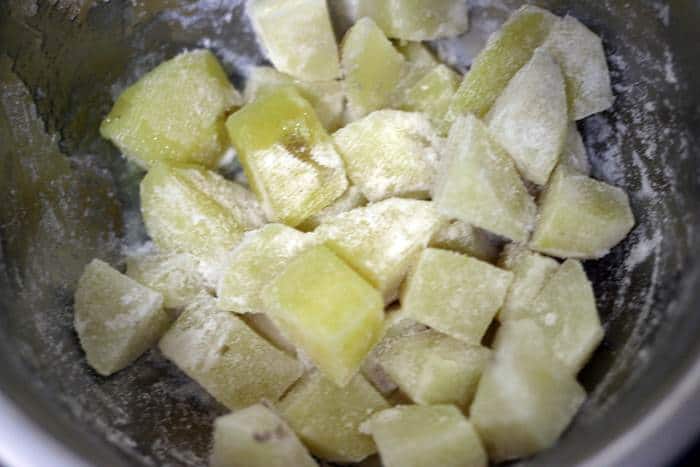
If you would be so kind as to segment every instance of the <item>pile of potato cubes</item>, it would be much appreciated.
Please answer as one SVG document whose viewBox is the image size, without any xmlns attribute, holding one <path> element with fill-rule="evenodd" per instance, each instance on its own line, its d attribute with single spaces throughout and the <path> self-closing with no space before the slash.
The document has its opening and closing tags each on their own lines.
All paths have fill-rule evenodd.
<svg viewBox="0 0 700 467">
<path fill-rule="evenodd" d="M 586 396 L 575 378 L 603 338 L 593 290 L 580 261 L 604 256 L 629 233 L 635 223 L 624 191 L 590 177 L 590 164 L 575 121 L 609 108 L 614 101 L 601 40 L 573 17 L 560 18 L 533 6 L 522 7 L 492 36 L 464 77 L 438 61 L 422 41 L 463 34 L 468 27 L 466 4 L 460 0 L 355 0 L 348 3 L 356 21 L 338 44 L 325 0 L 250 0 L 246 11 L 272 66 L 251 68 L 243 95 L 235 90 L 214 55 L 206 50 L 187 51 L 159 65 L 122 93 L 101 125 L 101 134 L 147 172 L 141 183 L 141 210 L 154 250 L 126 258 L 126 275 L 97 259 L 86 267 L 75 295 L 75 326 L 90 365 L 104 377 L 123 369 L 153 345 L 232 412 L 214 423 L 212 466 L 316 466 L 318 461 L 359 464 L 377 453 L 387 467 L 476 466 L 528 456 L 552 446 L 571 421 Z M 232 146 L 248 180 L 245 186 L 216 173 L 223 155 Z"/>
</svg>

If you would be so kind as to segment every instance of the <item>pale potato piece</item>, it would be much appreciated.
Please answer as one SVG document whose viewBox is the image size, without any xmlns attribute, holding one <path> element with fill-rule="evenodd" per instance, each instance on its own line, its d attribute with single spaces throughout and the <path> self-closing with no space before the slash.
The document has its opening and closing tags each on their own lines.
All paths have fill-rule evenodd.
<svg viewBox="0 0 700 467">
<path fill-rule="evenodd" d="M 302 374 L 303 368 L 297 360 L 278 349 L 257 334 L 232 313 L 217 309 L 215 299 L 207 295 L 199 295 L 187 308 L 161 340 L 159 345 L 163 355 L 175 363 L 181 370 L 198 383 L 222 404 L 232 410 L 240 409 L 264 400 L 277 401 Z"/>
<path fill-rule="evenodd" d="M 145 75 L 121 94 L 100 126 L 100 132 L 103 137 L 112 141 L 126 157 L 140 166 L 147 168 L 160 161 L 199 164 L 209 167 L 215 167 L 226 149 L 227 144 L 224 126 L 225 114 L 241 104 L 241 97 L 231 84 L 215 56 L 207 50 L 197 50 L 183 53 L 161 64 Z"/>
<path fill-rule="evenodd" d="M 291 355 L 295 355 L 299 357 L 296 346 L 284 335 L 275 323 L 271 320 L 267 314 L 261 313 L 249 313 L 240 315 L 240 318 L 261 336 L 276 347 L 286 352 Z"/>
<path fill-rule="evenodd" d="M 324 242 L 382 293 L 385 303 L 390 303 L 397 298 L 399 286 L 405 277 L 412 262 L 427 245 L 434 234 L 444 223 L 430 202 L 406 199 L 393 198 L 340 214 L 320 225 L 315 232 L 320 241 Z"/>
<path fill-rule="evenodd" d="M 560 167 L 563 167 L 570 171 L 573 171 L 583 175 L 590 175 L 591 171 L 591 164 L 588 157 L 587 151 L 580 134 L 574 121 L 569 126 L 563 152 L 560 159 Z"/>
<path fill-rule="evenodd" d="M 554 356 L 541 328 L 530 319 L 504 322 L 497 334 L 494 346 L 494 357 L 484 369 L 470 413 L 470 417 L 486 447 L 492 461 L 497 462 L 527 457 L 552 446 L 569 424 L 585 399 L 585 392 L 568 369 Z"/>
<path fill-rule="evenodd" d="M 386 409 L 390 406 L 379 393 L 360 375 L 355 376 L 348 385 L 342 388 L 322 376 L 320 372 L 313 372 L 303 377 L 279 403 L 279 409 L 282 415 L 313 454 L 325 460 L 344 463 L 358 462 L 375 453 L 376 448 L 371 438 L 359 431 L 359 426 L 375 412 Z"/>
<path fill-rule="evenodd" d="M 454 251 L 460 253 L 477 258 L 484 261 L 494 263 L 498 257 L 500 248 L 499 242 L 486 232 L 461 221 L 452 221 L 437 231 L 431 240 L 429 245 L 430 247 Z"/>
<path fill-rule="evenodd" d="M 493 139 L 484 124 L 470 114 L 457 120 L 450 131 L 444 158 L 440 164 L 433 195 L 433 200 L 438 211 L 447 218 L 456 219 L 518 242 L 526 242 L 535 223 L 536 207 L 520 177 L 511 158 Z"/>
<path fill-rule="evenodd" d="M 305 231 L 313 231 L 321 224 L 337 215 L 366 205 L 368 201 L 357 186 L 353 185 L 348 187 L 345 193 L 332 204 L 318 213 L 310 217 L 301 224 L 299 228 Z"/>
<path fill-rule="evenodd" d="M 537 226 L 530 243 L 530 248 L 536 251 L 563 258 L 592 259 L 603 257 L 616 245 L 623 240 L 634 226 L 635 222 L 627 194 L 621 189 L 582 175 L 578 175 L 562 169 L 557 169 L 541 199 Z"/>
<path fill-rule="evenodd" d="M 559 263 L 555 260 L 531 251 L 522 245 L 510 244 L 504 249 L 499 266 L 514 273 L 514 278 L 505 301 L 498 315 L 499 321 L 503 322 L 509 320 L 527 317 L 532 313 L 533 301 L 559 267 Z"/>
<path fill-rule="evenodd" d="M 333 137 L 336 146 L 345 163 L 348 176 L 353 184 L 359 187 L 365 197 L 372 202 L 394 197 L 428 198 L 434 178 L 441 142 L 428 119 L 422 113 L 412 113 L 393 110 L 381 110 L 373 113 L 346 126 L 335 133 Z"/>
<path fill-rule="evenodd" d="M 429 71 L 441 64 L 434 54 L 430 51 L 426 45 L 420 42 L 412 41 L 398 41 L 396 48 L 404 57 L 407 62 L 411 67 L 419 69 L 425 72 Z"/>
<path fill-rule="evenodd" d="M 578 20 L 569 15 L 555 23 L 543 47 L 553 55 L 562 67 L 566 80 L 567 93 L 572 119 L 579 120 L 591 115 L 608 109 L 613 105 L 614 99 L 609 71 L 601 39 Z"/>
<path fill-rule="evenodd" d="M 361 427 L 371 433 L 377 445 L 384 467 L 424 467 L 429 466 L 452 467 L 487 467 L 488 459 L 480 439 L 473 426 L 456 407 L 448 405 L 423 406 L 407 405 L 384 410 L 376 414 Z"/>
<path fill-rule="evenodd" d="M 218 417 L 214 423 L 213 446 L 209 466 L 214 467 L 229 467 L 233 466 L 258 467 L 318 467 L 316 463 L 291 429 L 273 410 L 260 403 L 224 416 Z"/>
<path fill-rule="evenodd" d="M 375 23 L 369 18 L 362 18 L 347 32 L 342 42 L 341 55 L 342 66 L 345 78 L 344 82 L 347 99 L 347 119 L 352 122 L 376 110 L 380 110 L 389 104 L 394 90 L 401 80 L 405 65 L 405 60 Z"/>
<path fill-rule="evenodd" d="M 340 77 L 340 69 L 337 44 L 331 23 L 326 0 L 248 0 L 247 11 L 257 35 L 270 61 L 280 71 L 306 81 L 334 80 Z"/>
<path fill-rule="evenodd" d="M 548 52 L 540 48 L 535 51 L 531 60 L 514 76 L 487 115 L 485 120 L 494 138 L 511 156 L 524 178 L 538 185 L 544 185 L 555 167 L 563 149 L 568 128 L 568 112 L 564 79 L 560 67 Z"/>
<path fill-rule="evenodd" d="M 262 298 L 262 290 L 268 284 L 281 272 L 291 259 L 315 243 L 313 237 L 281 224 L 268 224 L 264 228 L 246 233 L 241 242 L 228 255 L 224 262 L 223 272 L 217 287 L 218 305 L 221 309 L 239 313 L 266 313 Z"/>
<path fill-rule="evenodd" d="M 441 126 L 452 99 L 460 84 L 460 75 L 445 65 L 440 64 L 427 73 L 413 85 L 405 89 L 400 107 L 405 110 L 425 113 L 436 126 Z"/>
<path fill-rule="evenodd" d="M 90 366 L 103 376 L 108 376 L 126 367 L 157 342 L 172 321 L 171 317 L 163 308 L 163 296 L 120 273 L 102 261 L 95 259 L 85 269 L 80 279 L 75 293 L 74 316 L 74 325 Z"/>
<path fill-rule="evenodd" d="M 412 269 L 403 287 L 401 298 L 402 310 L 412 319 L 443 333 L 472 345 L 479 345 L 494 316 L 504 303 L 505 297 L 513 277 L 512 273 L 476 259 L 453 252 L 435 249 L 426 249 L 421 254 L 416 264 Z"/>
</svg>

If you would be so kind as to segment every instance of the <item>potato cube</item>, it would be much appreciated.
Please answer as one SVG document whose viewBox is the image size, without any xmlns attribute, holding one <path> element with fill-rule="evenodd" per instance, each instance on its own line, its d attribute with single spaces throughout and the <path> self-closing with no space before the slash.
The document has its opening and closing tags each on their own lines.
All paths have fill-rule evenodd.
<svg viewBox="0 0 700 467">
<path fill-rule="evenodd" d="M 262 404 L 258 404 L 217 418 L 214 423 L 213 445 L 209 467 L 228 467 L 242 465 L 249 467 L 317 467 L 317 463 L 312 458 L 306 449 L 284 420 L 277 415 L 274 411 Z"/>
<path fill-rule="evenodd" d="M 364 359 L 381 337 L 383 322 L 383 301 L 376 290 L 325 246 L 316 246 L 305 251 L 289 262 L 284 270 L 263 290 L 264 302 L 268 314 L 288 338 L 306 353 L 326 377 L 339 386 L 345 386 L 358 371 Z"/>
<path fill-rule="evenodd" d="M 366 205 L 368 201 L 357 186 L 353 185 L 348 187 L 345 193 L 332 204 L 318 213 L 311 216 L 302 223 L 299 228 L 305 231 L 313 231 L 321 224 L 337 215 Z"/>
<path fill-rule="evenodd" d="M 486 122 L 494 138 L 510 155 L 524 178 L 538 185 L 545 185 L 556 165 L 563 149 L 568 128 L 568 111 L 564 79 L 560 67 L 548 53 L 541 48 L 536 50 L 532 58 L 512 79 L 486 116 Z"/>
<path fill-rule="evenodd" d="M 377 445 L 384 467 L 425 467 L 429 466 L 452 467 L 486 467 L 488 463 L 487 455 L 477 433 L 472 425 L 456 407 L 448 405 L 421 406 L 407 405 L 389 409 L 376 413 L 362 428 L 371 433 Z"/>
<path fill-rule="evenodd" d="M 325 0 L 249 0 L 247 11 L 262 46 L 273 65 L 280 71 L 306 81 L 332 80 L 340 77 L 340 70 L 337 44 L 331 23 L 328 8 Z"/>
<path fill-rule="evenodd" d="M 584 145 L 581 135 L 578 130 L 575 123 L 571 122 L 569 126 L 563 152 L 561 156 L 559 166 L 563 167 L 567 170 L 576 172 L 583 175 L 590 175 L 591 171 L 591 167 L 586 148 Z"/>
<path fill-rule="evenodd" d="M 414 68 L 417 68 L 425 72 L 429 71 L 441 64 L 441 63 L 430 50 L 427 46 L 420 42 L 410 41 L 399 41 L 396 47 L 399 52 L 403 55 L 408 65 Z"/>
<path fill-rule="evenodd" d="M 621 189 L 582 175 L 570 173 L 562 169 L 557 169 L 541 199 L 537 226 L 530 243 L 530 248 L 540 252 L 563 258 L 593 259 L 603 257 L 617 244 L 624 239 L 633 227 L 635 222 L 627 194 Z"/>
<path fill-rule="evenodd" d="M 74 318 L 74 325 L 89 364 L 101 375 L 108 376 L 126 367 L 157 342 L 171 321 L 170 315 L 163 310 L 163 298 L 161 294 L 145 287 L 117 271 L 102 261 L 95 259 L 85 269 L 80 279 L 75 293 Z"/>
<path fill-rule="evenodd" d="M 320 225 L 315 232 L 331 249 L 365 277 L 376 288 L 382 293 L 385 303 L 390 303 L 397 298 L 399 286 L 405 277 L 411 264 L 443 223 L 430 202 L 396 198 L 392 198 L 341 214 Z"/>
<path fill-rule="evenodd" d="M 202 294 L 188 306 L 172 327 L 162 338 L 159 345 L 163 354 L 172 361 L 185 373 L 196 381 L 222 404 L 232 410 L 240 409 L 263 400 L 277 401 L 302 374 L 303 367 L 296 359 L 277 349 L 257 334 L 232 313 L 217 309 L 215 298 Z"/>
<path fill-rule="evenodd" d="M 236 245 L 245 231 L 255 228 L 263 222 L 258 206 L 251 193 L 243 187 L 222 177 L 215 173 L 193 166 L 173 166 L 157 163 L 142 180 L 140 190 L 141 210 L 147 231 L 154 241 L 163 252 L 171 253 L 190 253 L 196 256 L 212 258 Z"/>
<path fill-rule="evenodd" d="M 397 196 L 421 198 L 427 198 L 432 185 L 439 156 L 440 139 L 433 129 L 431 123 L 423 114 L 389 110 L 380 110 L 356 121 L 337 131 L 333 136 L 336 146 L 344 161 L 348 175 L 353 184 L 359 187 L 365 197 L 371 201 L 378 201 Z"/>
<path fill-rule="evenodd" d="M 445 157 L 439 166 L 437 179 L 433 197 L 437 210 L 446 217 L 459 220 L 518 242 L 526 242 L 535 222 L 536 207 L 520 177 L 509 155 L 493 140 L 485 126 L 472 115 L 458 119 L 450 130 Z"/>
<path fill-rule="evenodd" d="M 470 113 L 480 118 L 486 115 L 495 101 L 502 93 L 513 76 L 530 60 L 535 49 L 542 45 L 558 18 L 547 11 L 533 6 L 527 5 L 516 11 L 506 23 L 489 40 L 486 46 L 474 61 L 453 99 L 446 116 L 446 130 L 459 116 Z"/>
<path fill-rule="evenodd" d="M 131 256 L 126 258 L 127 268 L 127 275 L 136 281 L 162 294 L 164 299 L 164 307 L 173 309 L 185 307 L 201 292 L 206 289 L 205 279 L 200 271 L 201 261 L 191 254 L 149 254 Z"/>
<path fill-rule="evenodd" d="M 598 314 L 593 289 L 580 262 L 575 260 L 567 260 L 558 269 L 540 291 L 524 317 L 534 319 L 541 327 L 556 356 L 575 373 L 581 370 L 600 343 L 604 334 Z"/>
<path fill-rule="evenodd" d="M 261 313 L 249 313 L 240 315 L 241 319 L 257 333 L 269 342 L 279 349 L 284 351 L 288 354 L 298 356 L 296 347 L 287 337 L 283 335 L 281 331 L 275 323 L 271 320 L 267 314 Z"/>
<path fill-rule="evenodd" d="M 280 72 L 271 67 L 261 66 L 252 68 L 248 75 L 244 92 L 244 98 L 247 103 L 252 101 L 263 93 L 284 86 L 294 86 L 302 97 L 311 104 L 319 119 L 327 130 L 333 131 L 341 125 L 344 107 L 344 92 L 340 81 L 304 81 L 296 79 L 289 75 Z"/>
<path fill-rule="evenodd" d="M 347 32 L 342 42 L 341 51 L 341 61 L 345 79 L 345 90 L 348 102 L 347 117 L 350 121 L 358 119 L 376 110 L 380 110 L 389 104 L 393 93 L 400 81 L 404 70 L 405 60 L 375 23 L 370 18 L 362 18 Z"/>
<path fill-rule="evenodd" d="M 348 185 L 342 161 L 334 148 L 333 143 L 309 103 L 292 87 L 283 87 L 264 94 L 228 118 L 226 125 L 231 139 L 238 152 L 239 158 L 252 189 L 258 197 L 269 219 L 295 227 L 308 217 L 318 212 L 329 205 L 344 193 Z"/>
<path fill-rule="evenodd" d="M 504 250 L 499 266 L 514 273 L 514 278 L 498 317 L 501 322 L 514 319 L 520 319 L 528 316 L 532 311 L 533 301 L 559 267 L 559 263 L 553 259 L 535 253 L 520 245 L 510 244 Z"/>
<path fill-rule="evenodd" d="M 554 24 L 544 46 L 556 59 L 562 67 L 566 80 L 567 93 L 573 120 L 579 120 L 609 108 L 615 103 L 606 58 L 601 39 L 576 19 L 568 15 Z"/>
<path fill-rule="evenodd" d="M 436 330 L 472 345 L 480 345 L 482 339 L 495 315 L 502 305 L 513 277 L 511 272 L 502 270 L 482 261 L 453 252 L 435 249 L 426 249 L 421 255 L 409 275 L 404 286 L 401 297 L 402 308 L 409 317 Z"/>
<path fill-rule="evenodd" d="M 376 452 L 376 448 L 371 438 L 359 431 L 359 425 L 367 419 L 375 412 L 389 408 L 388 404 L 380 394 L 360 375 L 355 376 L 348 385 L 342 388 L 322 376 L 320 372 L 312 372 L 304 377 L 279 403 L 279 408 L 282 415 L 313 454 L 327 461 L 347 463 L 360 461 Z"/>
<path fill-rule="evenodd" d="M 466 408 L 473 398 L 482 371 L 489 356 L 489 350 L 485 347 L 469 345 L 440 333 L 430 330 L 389 339 L 387 343 L 381 346 L 377 359 L 384 371 L 413 402 L 424 405 L 441 404 L 452 404 Z"/>
<path fill-rule="evenodd" d="M 103 137 L 110 140 L 131 160 L 142 167 L 147 168 L 159 161 L 201 164 L 208 167 L 216 166 L 228 144 L 223 125 L 226 113 L 241 103 L 241 99 L 213 54 L 205 49 L 184 53 L 163 63 L 145 75 L 121 94 L 99 128 Z"/>
<path fill-rule="evenodd" d="M 541 328 L 529 319 L 505 322 L 498 331 L 494 348 L 494 356 L 484 370 L 470 411 L 471 419 L 483 441 L 492 460 L 496 462 L 530 456 L 553 445 L 571 421 L 585 398 L 585 392 L 568 369 L 554 356 Z"/>
<path fill-rule="evenodd" d="M 217 288 L 218 305 L 221 309 L 239 313 L 262 313 L 266 312 L 262 297 L 262 290 L 268 284 L 282 271 L 288 262 L 305 249 L 311 246 L 314 242 L 313 237 L 281 224 L 269 224 L 261 229 L 247 233 L 239 244 L 228 256 L 224 262 L 223 274 Z"/>
<path fill-rule="evenodd" d="M 477 258 L 484 261 L 493 263 L 498 258 L 500 247 L 500 242 L 491 235 L 481 229 L 472 226 L 466 223 L 459 221 L 451 221 L 435 233 L 429 244 L 430 247 L 453 251 Z"/>
<path fill-rule="evenodd" d="M 401 108 L 407 111 L 424 112 L 436 126 L 441 126 L 453 96 L 458 88 L 460 81 L 460 75 L 445 65 L 440 64 L 426 74 L 414 84 L 406 89 L 401 104 Z"/>
</svg>

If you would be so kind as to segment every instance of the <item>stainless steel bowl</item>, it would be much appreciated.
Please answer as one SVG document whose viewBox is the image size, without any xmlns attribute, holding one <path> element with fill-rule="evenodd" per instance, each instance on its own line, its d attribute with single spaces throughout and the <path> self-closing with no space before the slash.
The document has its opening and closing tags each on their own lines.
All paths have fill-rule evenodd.
<svg viewBox="0 0 700 467">
<path fill-rule="evenodd" d="M 116 95 L 140 73 L 183 49 L 206 46 L 216 51 L 239 88 L 245 66 L 263 62 L 239 1 L 113 0 L 109 3 L 77 0 L 0 0 L 0 234 L 2 238 L 0 288 L 0 462 L 12 466 L 54 466 L 201 465 L 206 463 L 211 421 L 224 410 L 154 350 L 132 367 L 110 378 L 101 378 L 87 367 L 72 328 L 71 293 L 84 264 L 95 256 L 118 263 L 122 248 L 144 238 L 135 195 L 140 174 L 126 164 L 113 147 L 98 138 L 97 127 Z M 607 330 L 605 342 L 580 377 L 592 394 L 574 424 L 555 448 L 518 465 L 667 466 L 694 438 L 700 427 L 700 237 L 700 34 L 700 2 L 693 0 L 654 1 L 592 0 L 534 1 L 560 14 L 571 13 L 602 35 L 609 53 L 617 100 L 614 110 L 587 120 L 581 125 L 597 176 L 629 190 L 639 224 L 629 238 L 603 260 L 587 264 Z M 523 2 L 472 0 L 474 18 L 489 16 L 482 29 L 492 28 L 505 11 Z M 486 31 L 478 29 L 462 42 L 466 51 L 474 48 Z M 449 57 L 464 68 L 468 53 Z M 435 43 L 437 51 L 451 50 L 442 43 Z"/>
</svg>

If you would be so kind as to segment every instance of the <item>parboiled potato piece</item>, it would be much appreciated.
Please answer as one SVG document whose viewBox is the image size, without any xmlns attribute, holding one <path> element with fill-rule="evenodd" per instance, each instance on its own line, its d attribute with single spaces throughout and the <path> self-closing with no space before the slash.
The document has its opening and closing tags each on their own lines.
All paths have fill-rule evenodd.
<svg viewBox="0 0 700 467">
<path fill-rule="evenodd" d="M 348 106 L 346 110 L 349 121 L 354 121 L 376 110 L 382 109 L 388 105 L 394 91 L 401 79 L 405 65 L 405 60 L 375 23 L 369 18 L 362 18 L 346 33 L 341 46 L 341 61 L 345 79 L 344 83 Z"/>
<path fill-rule="evenodd" d="M 246 230 L 250 230 L 262 224 L 263 218 L 258 205 L 251 193 L 243 187 L 222 177 L 216 173 L 194 166 L 171 166 L 161 162 L 152 167 L 142 181 L 140 187 L 141 209 L 147 232 L 162 252 L 187 253 L 206 258 L 212 258 L 236 245 Z"/>
<path fill-rule="evenodd" d="M 342 161 L 333 144 L 310 104 L 290 85 L 265 93 L 229 117 L 226 124 L 232 142 L 238 152 L 239 159 L 253 191 L 257 195 L 268 218 L 272 221 L 295 227 L 307 218 L 328 206 L 345 192 L 348 185 Z"/>
<path fill-rule="evenodd" d="M 384 317 L 382 297 L 374 288 L 329 249 L 321 245 L 306 250 L 290 261 L 281 273 L 263 291 L 263 300 L 268 314 L 286 337 L 306 353 L 326 377 L 339 386 L 346 386 L 359 369 L 364 359 L 381 337 Z"/>
<path fill-rule="evenodd" d="M 313 372 L 304 376 L 281 401 L 278 406 L 282 415 L 313 454 L 327 461 L 347 463 L 360 461 L 376 452 L 376 448 L 371 438 L 359 431 L 359 426 L 375 412 L 386 409 L 390 406 L 379 393 L 360 375 L 355 376 L 348 385 L 342 388 L 322 376 L 320 372 Z"/>
<path fill-rule="evenodd" d="M 240 316 L 240 318 L 261 336 L 276 347 L 286 352 L 291 355 L 297 355 L 297 351 L 296 347 L 281 331 L 275 323 L 271 320 L 267 314 L 261 313 L 248 313 Z"/>
<path fill-rule="evenodd" d="M 601 39 L 578 20 L 569 15 L 555 23 L 543 47 L 547 49 L 557 60 L 561 66 L 566 79 L 567 94 L 572 118 L 578 120 L 610 108 L 614 104 L 614 99 L 609 71 Z"/>
<path fill-rule="evenodd" d="M 441 64 L 434 54 L 430 51 L 426 45 L 421 42 L 411 41 L 398 41 L 396 48 L 404 57 L 408 65 L 413 68 L 417 68 L 425 72 L 429 71 Z"/>
<path fill-rule="evenodd" d="M 431 240 L 429 246 L 433 248 L 443 249 L 453 251 L 477 258 L 483 261 L 493 263 L 498 258 L 499 252 L 499 242 L 486 232 L 461 221 L 452 221 L 447 224 L 437 231 Z"/>
<path fill-rule="evenodd" d="M 284 420 L 277 415 L 274 411 L 262 404 L 258 404 L 217 418 L 214 423 L 213 444 L 209 467 L 227 467 L 241 465 L 248 467 L 318 467 L 316 463 L 291 429 Z"/>
<path fill-rule="evenodd" d="M 563 258 L 593 259 L 603 257 L 616 245 L 623 240 L 634 226 L 635 222 L 627 194 L 621 189 L 593 179 L 589 177 L 569 172 L 563 169 L 557 169 L 541 199 L 537 226 L 529 246 L 533 250 Z"/>
<path fill-rule="evenodd" d="M 459 86 L 460 80 L 460 75 L 445 65 L 440 64 L 426 74 L 414 84 L 405 90 L 401 106 L 402 110 L 421 112 L 425 113 L 436 126 L 442 125 L 443 120 L 452 99 Z"/>
<path fill-rule="evenodd" d="M 474 395 L 479 379 L 490 353 L 487 348 L 468 344 L 431 330 L 392 338 L 382 345 L 377 357 L 379 363 L 384 371 L 413 402 L 424 405 L 441 404 L 453 404 L 460 407 L 467 407 Z"/>
<path fill-rule="evenodd" d="M 404 197 L 427 198 L 432 185 L 439 156 L 440 139 L 433 129 L 429 120 L 422 113 L 412 113 L 393 110 L 380 110 L 372 113 L 338 130 L 333 136 L 335 144 L 345 163 L 348 176 L 353 184 L 359 187 L 365 197 L 370 201 L 378 201 L 393 197 Z"/>
<path fill-rule="evenodd" d="M 575 260 L 567 260 L 558 269 L 540 291 L 525 316 L 533 319 L 540 325 L 555 354 L 574 374 L 581 370 L 602 340 L 604 333 L 599 318 L 592 286 L 580 262 Z"/>
<path fill-rule="evenodd" d="M 497 462 L 527 457 L 552 446 L 572 420 L 585 398 L 585 392 L 568 369 L 554 356 L 541 328 L 530 319 L 504 322 L 497 334 L 494 346 L 494 356 L 484 370 L 470 412 L 470 417 L 486 447 L 492 461 Z"/>
<path fill-rule="evenodd" d="M 288 262 L 305 249 L 311 246 L 314 242 L 313 237 L 281 224 L 268 224 L 260 229 L 246 233 L 242 240 L 231 252 L 224 261 L 223 272 L 221 279 L 217 287 L 218 305 L 221 309 L 239 313 L 265 313 L 265 309 L 262 298 L 262 290 L 268 284 L 282 271 Z"/>
<path fill-rule="evenodd" d="M 337 215 L 359 207 L 365 206 L 368 202 L 360 189 L 354 185 L 350 185 L 344 194 L 328 207 L 313 215 L 300 224 L 299 229 L 306 231 L 314 231 L 319 225 Z"/>
<path fill-rule="evenodd" d="M 512 273 L 476 259 L 453 252 L 435 249 L 427 249 L 422 252 L 404 284 L 401 296 L 401 305 L 407 316 L 436 330 L 472 345 L 479 345 L 491 322 L 503 303 L 513 277 Z"/>
<path fill-rule="evenodd" d="M 371 434 L 377 445 L 384 467 L 424 467 L 433 465 L 443 467 L 487 467 L 488 460 L 485 450 L 474 427 L 456 407 L 449 405 L 437 405 L 427 406 L 408 405 L 399 406 L 376 413 L 361 427 Z"/>
<path fill-rule="evenodd" d="M 470 113 L 480 118 L 485 115 L 506 87 L 513 76 L 530 60 L 535 49 L 542 45 L 558 18 L 547 11 L 531 5 L 526 5 L 514 13 L 500 30 L 490 37 L 484 49 L 475 59 L 453 99 L 446 116 L 446 130 L 459 116 Z"/>
<path fill-rule="evenodd" d="M 574 121 L 569 126 L 563 152 L 560 158 L 560 167 L 564 167 L 567 170 L 576 172 L 583 175 L 590 175 L 591 171 L 591 164 L 588 157 L 587 151 L 580 134 Z"/>
<path fill-rule="evenodd" d="M 187 163 L 195 163 L 210 167 L 216 166 L 228 144 L 224 128 L 225 113 L 241 103 L 240 96 L 230 83 L 226 74 L 213 54 L 205 49 L 183 53 L 161 64 L 141 78 L 121 94 L 99 128 L 102 137 L 110 140 L 131 160 L 146 169 L 159 161 Z"/>
<path fill-rule="evenodd" d="M 336 80 L 324 81 L 302 81 L 267 66 L 258 66 L 251 69 L 248 75 L 244 91 L 245 102 L 251 102 L 259 95 L 269 90 L 284 86 L 293 85 L 302 96 L 311 104 L 320 120 L 328 131 L 333 131 L 341 125 L 344 107 L 344 94 L 342 83 Z"/>
<path fill-rule="evenodd" d="M 560 67 L 548 52 L 540 48 L 535 51 L 532 58 L 512 79 L 486 116 L 485 121 L 494 138 L 510 155 L 524 178 L 538 185 L 545 185 L 556 165 L 563 149 L 568 128 L 568 112 L 564 79 Z"/>
<path fill-rule="evenodd" d="M 385 303 L 391 303 L 398 295 L 398 289 L 415 257 L 428 243 L 434 234 L 444 223 L 430 202 L 406 199 L 393 198 L 340 214 L 322 224 L 316 229 L 315 234 L 343 259 L 366 278 L 376 288 L 382 293 Z"/>
<path fill-rule="evenodd" d="M 326 0 L 248 0 L 247 11 L 257 35 L 272 64 L 280 71 L 306 81 L 315 81 L 332 80 L 340 77 L 340 70 L 337 45 L 328 10 Z"/>
<path fill-rule="evenodd" d="M 102 261 L 96 259 L 87 265 L 80 279 L 75 293 L 74 316 L 74 325 L 90 366 L 103 376 L 108 376 L 128 366 L 155 343 L 165 331 L 171 322 L 171 317 L 163 308 L 163 298 L 161 294 L 143 286 L 130 278 L 120 273 Z"/>
<path fill-rule="evenodd" d="M 510 244 L 505 248 L 498 266 L 513 272 L 514 278 L 498 317 L 500 322 L 528 317 L 532 313 L 533 301 L 559 267 L 559 263 L 555 260 L 531 251 L 522 245 Z"/>
<path fill-rule="evenodd" d="M 294 382 L 302 375 L 303 369 L 299 362 L 263 339 L 232 313 L 218 309 L 214 298 L 203 294 L 190 304 L 162 338 L 159 345 L 164 356 L 171 360 L 185 373 L 197 382 L 222 404 L 232 410 L 240 409 L 263 400 L 277 401 Z"/>
<path fill-rule="evenodd" d="M 186 306 L 201 292 L 207 288 L 205 279 L 200 271 L 201 261 L 196 257 L 189 254 L 148 254 L 130 256 L 126 258 L 127 270 L 127 275 L 136 281 L 162 294 L 164 299 L 164 307 L 174 309 Z"/>
<path fill-rule="evenodd" d="M 526 242 L 535 223 L 536 207 L 520 177 L 510 156 L 493 139 L 484 125 L 474 115 L 459 118 L 451 128 L 444 159 L 440 163 L 434 189 L 433 198 L 437 210 L 446 217 L 462 221 L 518 242 Z"/>
</svg>

